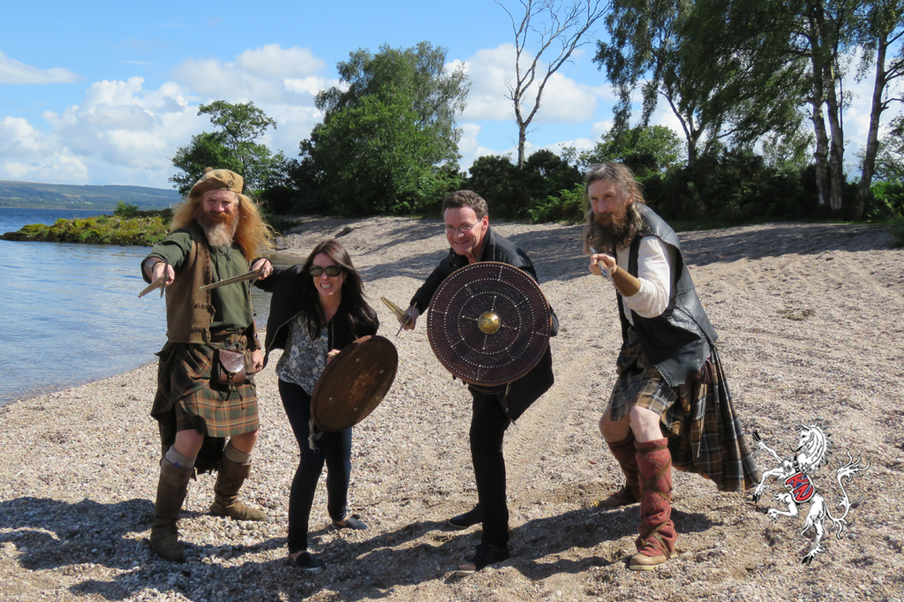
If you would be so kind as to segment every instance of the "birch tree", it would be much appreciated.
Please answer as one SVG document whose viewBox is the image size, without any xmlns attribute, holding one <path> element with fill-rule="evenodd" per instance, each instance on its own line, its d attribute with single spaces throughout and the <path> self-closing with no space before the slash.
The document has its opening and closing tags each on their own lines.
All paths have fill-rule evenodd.
<svg viewBox="0 0 904 602">
<path fill-rule="evenodd" d="M 890 87 L 893 82 L 904 75 L 904 47 L 900 44 L 904 35 L 904 2 L 900 0 L 871 0 L 865 3 L 866 13 L 863 18 L 860 40 L 864 53 L 864 69 L 868 64 L 875 69 L 875 74 L 870 106 L 870 119 L 866 144 L 863 158 L 861 175 L 854 210 L 855 219 L 862 217 L 875 170 L 877 154 L 879 149 L 878 132 L 882 113 L 894 102 L 904 101 L 900 94 L 891 93 Z M 897 55 L 889 59 L 888 54 L 896 45 L 898 49 Z"/>
<path fill-rule="evenodd" d="M 641 126 L 647 125 L 660 100 L 664 101 L 680 123 L 686 141 L 688 163 L 693 164 L 701 152 L 706 152 L 727 141 L 740 146 L 750 145 L 767 134 L 777 132 L 796 132 L 801 116 L 803 60 L 787 56 L 788 31 L 769 27 L 768 23 L 775 18 L 775 6 L 758 0 L 615 0 L 606 21 L 610 41 L 599 41 L 595 59 L 617 90 L 618 101 L 614 109 L 616 132 L 629 131 L 635 93 L 639 91 L 642 105 Z"/>
</svg>

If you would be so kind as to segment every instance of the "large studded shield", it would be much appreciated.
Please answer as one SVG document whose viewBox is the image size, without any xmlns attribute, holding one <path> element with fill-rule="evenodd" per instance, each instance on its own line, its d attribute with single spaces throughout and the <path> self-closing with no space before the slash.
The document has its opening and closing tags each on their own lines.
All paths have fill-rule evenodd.
<svg viewBox="0 0 904 602">
<path fill-rule="evenodd" d="M 453 375 L 470 384 L 481 386 L 498 386 L 517 380 L 529 372 L 543 357 L 550 337 L 551 309 L 538 284 L 526 273 L 510 265 L 496 262 L 479 262 L 457 270 L 444 280 L 433 296 L 428 314 L 427 331 L 429 342 L 437 358 Z"/>
<path fill-rule="evenodd" d="M 398 362 L 398 356 L 395 346 L 386 338 L 377 335 L 361 337 L 343 349 L 328 364 L 315 385 L 311 400 L 311 413 L 314 423 L 325 431 L 340 431 L 355 425 L 371 413 L 385 397 L 395 378 Z"/>
</svg>

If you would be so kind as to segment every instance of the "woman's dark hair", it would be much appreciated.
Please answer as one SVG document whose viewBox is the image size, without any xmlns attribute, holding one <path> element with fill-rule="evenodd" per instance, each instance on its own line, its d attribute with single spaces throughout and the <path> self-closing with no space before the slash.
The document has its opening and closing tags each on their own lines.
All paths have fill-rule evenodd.
<svg viewBox="0 0 904 602">
<path fill-rule="evenodd" d="M 315 246 L 304 263 L 301 293 L 301 305 L 307 328 L 312 340 L 316 340 L 327 323 L 319 298 L 319 294 L 313 276 L 309 273 L 315 257 L 319 254 L 325 254 L 338 265 L 342 267 L 345 276 L 341 291 L 341 302 L 334 319 L 339 321 L 336 326 L 354 339 L 356 332 L 360 331 L 362 326 L 369 325 L 374 326 L 378 323 L 376 311 L 366 302 L 363 291 L 363 283 L 360 276 L 354 267 L 349 255 L 342 245 L 335 239 L 328 239 Z"/>
</svg>

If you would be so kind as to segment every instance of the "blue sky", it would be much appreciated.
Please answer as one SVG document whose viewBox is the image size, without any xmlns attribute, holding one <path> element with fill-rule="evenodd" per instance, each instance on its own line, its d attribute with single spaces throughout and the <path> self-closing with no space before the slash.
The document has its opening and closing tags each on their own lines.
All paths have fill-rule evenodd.
<svg viewBox="0 0 904 602">
<path fill-rule="evenodd" d="M 169 188 L 173 153 L 195 134 L 212 129 L 206 118 L 197 116 L 197 105 L 219 99 L 234 102 L 252 101 L 279 123 L 264 142 L 295 157 L 299 143 L 320 119 L 312 100 L 318 90 L 339 84 L 334 66 L 360 47 L 375 52 L 384 44 L 404 49 L 424 40 L 447 49 L 447 61 L 464 64 L 472 83 L 466 111 L 458 121 L 464 132 L 460 147 L 464 170 L 480 155 L 514 153 L 517 130 L 504 83 L 514 75 L 513 33 L 510 18 L 493 0 L 371 2 L 334 0 L 317 2 L 272 3 L 230 2 L 75 3 L 71 2 L 5 3 L 0 30 L 0 179 L 77 184 L 128 184 Z M 531 148 L 570 146 L 588 149 L 611 124 L 612 88 L 591 60 L 603 28 L 601 23 L 587 45 L 551 81 L 527 139 Z M 850 159 L 865 136 L 869 91 L 851 83 L 855 98 L 846 116 L 845 131 Z M 661 106 L 653 121 L 677 128 L 677 123 Z M 513 10 L 520 6 L 513 0 L 503 0 Z"/>
</svg>

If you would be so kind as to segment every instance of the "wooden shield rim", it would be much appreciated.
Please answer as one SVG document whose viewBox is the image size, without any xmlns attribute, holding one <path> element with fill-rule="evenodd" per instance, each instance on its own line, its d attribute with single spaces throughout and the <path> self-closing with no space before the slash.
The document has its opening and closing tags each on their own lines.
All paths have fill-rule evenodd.
<svg viewBox="0 0 904 602">
<path fill-rule="evenodd" d="M 357 339 L 344 348 L 329 362 L 315 385 L 311 398 L 311 416 L 315 424 L 324 431 L 337 432 L 351 427 L 365 419 L 381 402 L 391 387 L 397 372 L 398 362 L 398 353 L 393 343 L 384 337 L 377 335 L 369 335 Z M 332 406 L 332 398 L 342 395 L 347 399 L 357 380 L 348 377 L 349 367 L 344 364 L 362 356 L 362 349 L 379 346 L 379 349 L 374 349 L 372 355 L 379 360 L 390 359 L 382 369 L 389 370 L 378 387 L 370 393 L 370 399 L 363 398 L 356 407 L 350 403 L 346 409 L 353 408 L 347 420 L 338 420 L 328 417 Z"/>
<path fill-rule="evenodd" d="M 487 387 L 500 386 L 516 381 L 530 372 L 542 359 L 549 342 L 549 334 L 547 330 L 545 344 L 528 367 L 511 379 L 489 382 L 477 381 L 469 375 L 459 373 L 443 361 L 442 354 L 437 353 L 436 345 L 430 324 L 430 317 L 428 313 L 428 341 L 434 354 L 443 366 L 454 376 L 471 385 Z M 484 261 L 462 267 L 446 277 L 433 294 L 430 305 L 431 311 L 434 306 L 434 301 L 444 288 L 453 278 L 464 270 L 472 269 L 488 269 L 501 266 L 505 269 L 510 269 L 522 273 L 546 304 L 549 324 L 550 329 L 552 322 L 552 313 L 547 299 L 539 285 L 530 275 L 513 265 L 501 262 Z"/>
</svg>

